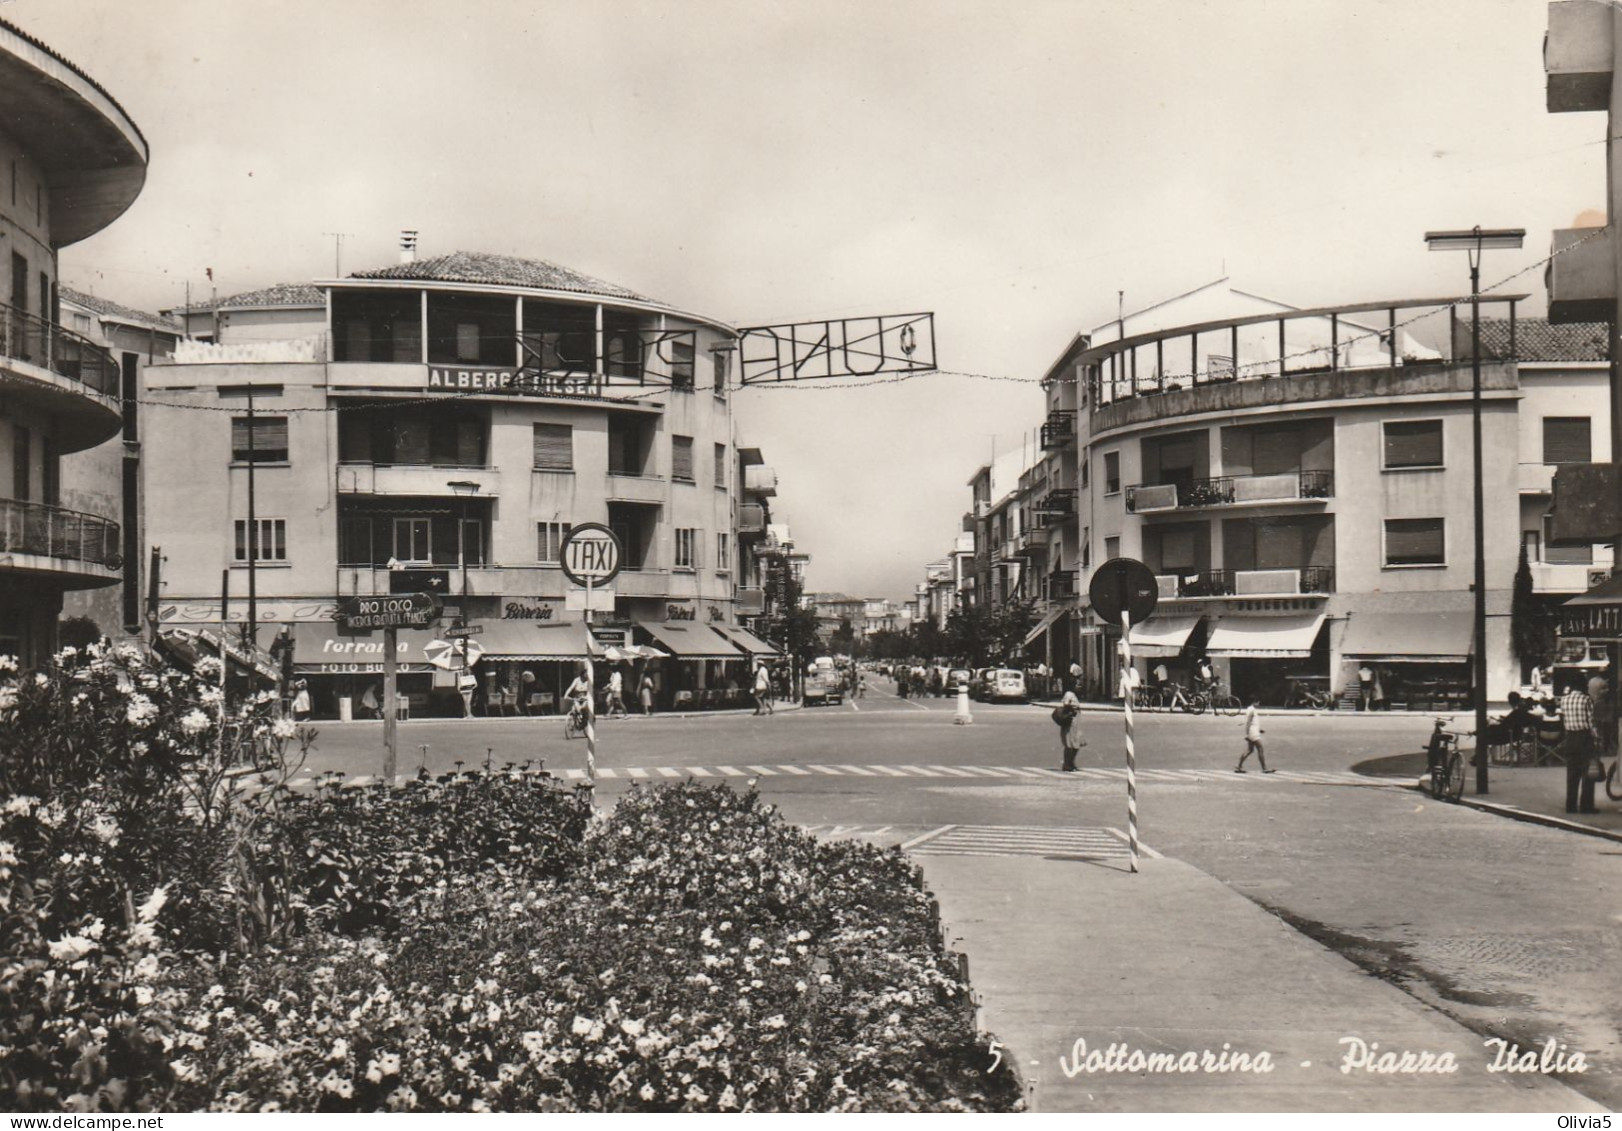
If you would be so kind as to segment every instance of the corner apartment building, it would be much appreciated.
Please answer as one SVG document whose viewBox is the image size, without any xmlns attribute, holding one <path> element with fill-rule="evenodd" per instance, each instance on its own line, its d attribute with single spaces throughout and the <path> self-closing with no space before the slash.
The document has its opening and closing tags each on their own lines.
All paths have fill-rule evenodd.
<svg viewBox="0 0 1622 1131">
<path fill-rule="evenodd" d="M 295 671 L 308 678 L 322 713 L 359 699 L 380 669 L 377 640 L 340 634 L 331 615 L 344 597 L 420 589 L 442 593 L 448 612 L 476 628 L 482 696 L 532 688 L 555 697 L 575 661 L 614 644 L 651 645 L 671 657 L 652 668 L 662 702 L 701 705 L 754 656 L 773 653 L 739 621 L 757 609 L 758 576 L 754 538 L 776 476 L 735 442 L 729 384 L 733 328 L 555 264 L 516 257 L 460 252 L 319 282 L 319 308 L 295 287 L 214 303 L 216 342 L 182 342 L 172 363 L 145 369 L 146 421 L 151 432 L 188 439 L 154 452 L 146 463 L 148 536 L 165 557 L 161 620 L 167 625 L 221 623 L 223 572 L 232 622 L 245 616 L 251 577 L 260 625 L 291 626 Z M 562 573 L 560 546 L 568 529 L 585 521 L 608 525 L 623 546 L 621 574 L 590 599 Z M 433 631 L 401 631 L 402 686 L 416 712 L 454 709 L 453 675 L 432 665 Z"/>
<path fill-rule="evenodd" d="M 1043 608 L 1027 649 L 1059 671 L 1079 657 L 1083 692 L 1105 698 L 1116 684 L 1119 627 L 1101 622 L 1084 595 L 1095 563 L 1122 556 L 1143 560 L 1160 580 L 1161 600 L 1154 617 L 1134 630 L 1134 653 L 1183 677 L 1202 654 L 1237 693 L 1285 703 L 1301 686 L 1341 694 L 1365 663 L 1378 671 L 1389 702 L 1440 709 L 1469 702 L 1473 571 L 1470 341 L 1467 306 L 1449 322 L 1440 301 L 1299 310 L 1287 307 L 1175 325 L 1163 308 L 1151 330 L 1124 323 L 1074 340 L 1046 374 L 1045 454 L 1006 498 L 987 502 L 989 556 L 1013 559 L 1052 588 L 1023 587 Z M 1612 563 L 1608 547 L 1550 545 L 1543 518 L 1555 465 L 1611 458 L 1602 333 L 1515 317 L 1516 296 L 1493 297 L 1508 317 L 1483 322 L 1482 350 L 1488 600 L 1488 695 L 1500 700 L 1523 679 L 1509 645 L 1511 592 L 1519 551 L 1526 545 L 1538 594 L 1553 604 L 1581 591 Z M 1046 535 L 1029 539 L 1018 517 L 1026 507 Z M 1436 346 L 1425 345 L 1417 328 L 1428 325 Z"/>
<path fill-rule="evenodd" d="M 43 662 L 56 648 L 56 625 L 65 593 L 117 585 L 126 550 L 116 516 L 120 487 L 116 473 L 103 484 L 80 479 L 71 497 L 64 489 L 64 459 L 96 447 L 120 434 L 124 373 L 108 349 L 63 325 L 59 311 L 58 251 L 107 227 L 133 203 L 144 185 L 149 154 L 146 139 L 116 101 L 85 72 L 19 29 L 0 21 L 0 270 L 0 528 L 0 651 L 32 666 Z M 81 497 L 91 510 L 63 504 Z"/>
</svg>

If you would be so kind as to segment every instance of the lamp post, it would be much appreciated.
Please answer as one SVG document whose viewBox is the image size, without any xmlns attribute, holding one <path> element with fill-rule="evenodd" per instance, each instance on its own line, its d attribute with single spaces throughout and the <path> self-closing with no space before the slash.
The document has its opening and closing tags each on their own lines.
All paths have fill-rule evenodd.
<svg viewBox="0 0 1622 1131">
<path fill-rule="evenodd" d="M 1476 794 L 1488 794 L 1486 651 L 1486 608 L 1481 370 L 1479 332 L 1480 256 L 1485 249 L 1520 249 L 1523 245 L 1525 229 L 1484 229 L 1478 226 L 1471 229 L 1427 232 L 1424 238 L 1430 251 L 1467 251 L 1470 270 L 1472 327 L 1471 331 L 1473 474 L 1474 622 L 1473 672 L 1476 746 Z"/>
<path fill-rule="evenodd" d="M 467 606 L 469 590 L 468 569 L 466 546 L 466 530 L 468 502 L 481 488 L 477 481 L 459 480 L 446 483 L 458 498 L 458 554 L 461 571 L 461 597 L 457 622 L 458 627 L 467 627 Z M 460 646 L 464 669 L 469 666 L 466 661 L 467 652 L 466 639 L 463 635 Z"/>
</svg>

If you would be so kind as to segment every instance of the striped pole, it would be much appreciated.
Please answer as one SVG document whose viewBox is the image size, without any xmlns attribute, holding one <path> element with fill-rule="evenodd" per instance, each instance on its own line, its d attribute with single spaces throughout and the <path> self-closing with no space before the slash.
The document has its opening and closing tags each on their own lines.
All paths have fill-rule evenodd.
<svg viewBox="0 0 1622 1131">
<path fill-rule="evenodd" d="M 1128 833 L 1130 857 L 1130 871 L 1137 874 L 1139 857 L 1134 727 L 1133 705 L 1132 701 L 1133 689 L 1128 678 L 1132 663 L 1130 640 L 1130 615 L 1124 608 L 1121 614 L 1123 659 L 1121 680 L 1124 708 L 1128 803 Z"/>
</svg>

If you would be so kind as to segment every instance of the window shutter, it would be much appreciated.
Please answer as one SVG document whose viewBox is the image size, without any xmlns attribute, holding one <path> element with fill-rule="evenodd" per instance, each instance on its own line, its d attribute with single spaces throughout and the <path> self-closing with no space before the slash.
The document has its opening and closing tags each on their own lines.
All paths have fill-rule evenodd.
<svg viewBox="0 0 1622 1131">
<path fill-rule="evenodd" d="M 573 470 L 572 426 L 565 424 L 536 423 L 533 430 L 534 456 L 534 467 L 538 469 L 561 470 Z"/>
<path fill-rule="evenodd" d="M 672 440 L 672 478 L 690 480 L 694 479 L 693 468 L 693 442 L 691 437 L 675 436 Z"/>
<path fill-rule="evenodd" d="M 1443 460 L 1442 422 L 1438 420 L 1386 422 L 1383 427 L 1384 441 L 1384 468 L 1440 466 Z"/>
<path fill-rule="evenodd" d="M 1442 518 L 1429 519 L 1388 520 L 1386 524 L 1386 562 L 1392 565 L 1442 564 L 1444 560 L 1444 530 Z"/>
<path fill-rule="evenodd" d="M 727 484 L 727 464 L 726 455 L 727 449 L 725 444 L 717 443 L 714 447 L 714 485 L 719 488 L 725 488 Z"/>
<path fill-rule="evenodd" d="M 1578 463 L 1591 463 L 1591 420 L 1586 417 L 1559 418 L 1546 417 L 1543 421 L 1543 462 L 1547 464 Z"/>
</svg>

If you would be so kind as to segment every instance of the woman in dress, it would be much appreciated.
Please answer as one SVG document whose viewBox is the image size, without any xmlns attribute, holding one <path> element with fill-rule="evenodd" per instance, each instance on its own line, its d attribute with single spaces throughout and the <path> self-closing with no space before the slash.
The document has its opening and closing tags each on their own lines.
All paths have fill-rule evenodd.
<svg viewBox="0 0 1622 1131">
<path fill-rule="evenodd" d="M 1068 722 L 1061 727 L 1062 772 L 1077 772 L 1077 767 L 1075 763 L 1078 751 L 1087 745 L 1080 722 L 1081 702 L 1073 692 L 1067 690 L 1064 695 L 1057 710 L 1068 715 Z"/>
</svg>

